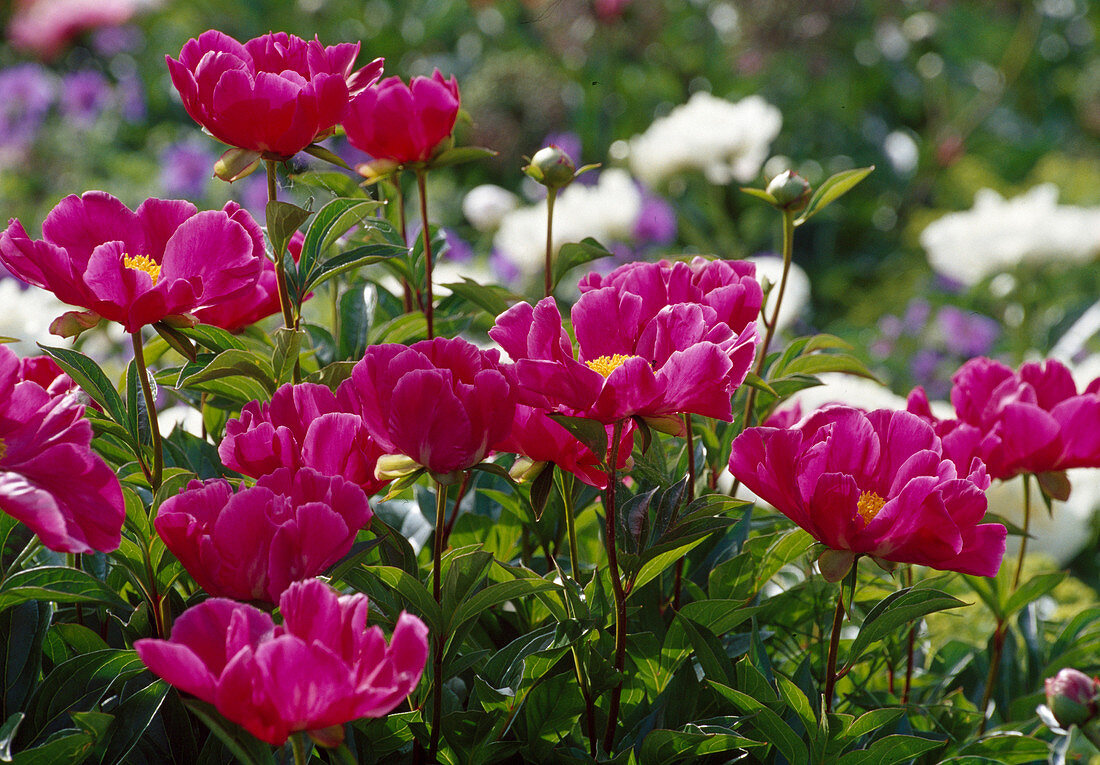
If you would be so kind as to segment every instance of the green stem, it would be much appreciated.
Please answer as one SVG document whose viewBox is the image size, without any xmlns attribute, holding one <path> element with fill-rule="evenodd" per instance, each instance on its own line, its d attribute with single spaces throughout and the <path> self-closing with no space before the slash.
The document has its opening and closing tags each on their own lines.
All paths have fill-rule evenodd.
<svg viewBox="0 0 1100 765">
<path fill-rule="evenodd" d="M 837 602 L 834 614 L 825 674 L 825 704 L 826 712 L 831 712 L 836 680 L 839 676 L 836 670 L 841 628 L 845 611 L 844 604 L 844 584 L 849 584 L 850 590 L 850 600 L 854 600 L 854 593 L 855 581 L 858 563 L 858 559 L 853 564 L 846 582 L 842 582 L 838 590 Z"/>
<path fill-rule="evenodd" d="M 433 637 L 434 648 L 433 663 L 433 692 L 432 721 L 428 757 L 430 762 L 436 762 L 440 738 L 441 705 L 442 701 L 444 635 L 436 633 Z M 447 489 L 442 483 L 436 482 L 436 531 L 434 535 L 433 566 L 433 596 L 437 604 L 441 604 L 441 562 L 444 544 L 444 530 Z"/>
<path fill-rule="evenodd" d="M 394 177 L 394 187 L 396 191 L 401 239 L 404 246 L 408 247 L 406 206 L 405 197 L 401 183 L 402 174 L 399 171 Z M 408 279 L 402 278 L 404 305 L 404 310 L 406 314 L 412 312 L 414 304 L 413 301 L 412 289 Z"/>
<path fill-rule="evenodd" d="M 573 502 L 573 474 L 560 469 L 557 474 L 559 481 L 559 490 L 563 500 L 567 531 L 571 570 L 573 580 L 579 582 L 580 567 L 579 548 L 577 538 L 575 519 L 575 510 Z M 555 469 L 552 465 L 545 469 Z"/>
<path fill-rule="evenodd" d="M 908 629 L 907 644 L 907 656 L 906 671 L 901 702 L 906 705 L 909 702 L 915 658 L 915 641 L 919 620 Z M 913 585 L 913 576 L 912 565 L 906 567 L 906 585 L 911 588 Z"/>
<path fill-rule="evenodd" d="M 295 765 L 306 765 L 307 761 L 306 744 L 306 734 L 303 732 L 296 732 L 289 737 L 290 741 Z"/>
<path fill-rule="evenodd" d="M 608 484 L 604 494 L 605 514 L 605 538 L 615 605 L 615 633 L 614 668 L 621 675 L 625 665 L 626 637 L 626 595 L 623 586 L 617 560 L 616 529 L 617 523 L 616 494 L 617 482 L 616 467 L 623 427 L 622 420 L 614 423 L 610 455 L 607 465 Z M 607 722 L 604 734 L 604 752 L 611 753 L 614 742 L 624 681 L 620 681 L 612 690 Z"/>
<path fill-rule="evenodd" d="M 157 421 L 157 412 L 152 390 L 149 381 L 149 374 L 144 355 L 141 334 L 139 330 L 131 334 L 131 338 L 138 375 L 146 406 L 146 410 L 153 447 L 153 465 L 149 480 L 154 493 L 159 490 L 162 481 L 163 465 L 163 450 L 159 425 Z"/>
<path fill-rule="evenodd" d="M 692 415 L 686 412 L 684 416 L 686 446 L 688 462 L 688 479 L 686 503 L 690 503 L 694 498 L 696 475 L 696 467 L 694 447 Z M 680 606 L 684 561 L 682 556 L 675 564 L 672 604 L 673 610 L 678 610 Z M 674 517 L 671 522 L 676 522 Z"/>
<path fill-rule="evenodd" d="M 427 336 L 429 340 L 434 338 L 434 309 L 433 286 L 433 264 L 426 192 L 426 171 L 418 170 L 416 174 L 417 178 L 424 245 L 424 251 L 426 274 L 426 300 L 424 308 L 427 327 Z"/>
<path fill-rule="evenodd" d="M 1026 473 L 1021 476 L 1023 483 L 1023 509 L 1024 513 L 1023 524 L 1023 531 L 1012 588 L 1014 592 L 1019 586 L 1021 576 L 1025 559 L 1030 526 L 1031 512 L 1031 504 L 1030 475 Z"/>
<path fill-rule="evenodd" d="M 285 327 L 292 329 L 296 327 L 287 285 L 287 281 L 284 258 L 285 252 L 281 251 L 273 252 L 280 305 Z M 275 160 L 265 160 L 267 174 L 268 196 L 269 202 L 277 201 L 278 189 L 277 181 L 276 164 Z M 301 380 L 295 379 L 295 383 Z"/>
<path fill-rule="evenodd" d="M 991 653 L 989 670 L 987 676 L 982 699 L 978 710 L 981 715 L 981 722 L 977 736 L 983 735 L 987 727 L 989 720 L 987 712 L 992 696 L 1001 659 L 1008 626 L 1007 622 L 1002 618 L 998 618 L 993 640 L 993 648 Z"/>
<path fill-rule="evenodd" d="M 23 564 L 35 554 L 42 546 L 40 541 L 37 535 L 33 535 L 28 542 L 8 568 L 5 573 L 3 578 L 6 579 L 21 569 Z"/>
<path fill-rule="evenodd" d="M 552 235 L 553 213 L 557 192 L 557 188 L 548 188 L 547 197 L 547 226 L 544 275 L 544 297 L 551 297 L 553 287 L 552 280 L 552 268 L 553 254 Z"/>
<path fill-rule="evenodd" d="M 1081 732 L 1097 750 L 1100 750 L 1100 728 L 1098 728 L 1095 720 L 1082 726 L 1078 726 Z"/>
</svg>

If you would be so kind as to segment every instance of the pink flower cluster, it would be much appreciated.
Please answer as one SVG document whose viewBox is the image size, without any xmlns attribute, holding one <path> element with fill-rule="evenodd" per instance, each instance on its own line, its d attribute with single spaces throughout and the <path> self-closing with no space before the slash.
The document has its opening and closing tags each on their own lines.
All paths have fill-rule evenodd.
<svg viewBox="0 0 1100 765">
<path fill-rule="evenodd" d="M 822 560 L 823 573 L 835 580 L 845 575 L 858 555 L 985 576 L 995 576 L 1003 558 L 1007 533 L 1004 525 L 981 523 L 986 511 L 985 491 L 990 482 L 984 465 L 977 458 L 960 470 L 929 423 L 906 411 L 878 410 L 869 413 L 847 406 L 829 406 L 789 428 L 749 427 L 733 441 L 729 470 L 738 480 L 834 552 Z"/>
<path fill-rule="evenodd" d="M 220 598 L 207 600 L 184 613 L 173 626 L 170 640 L 137 640 L 133 648 L 152 671 L 176 687 L 215 705 L 220 713 L 264 741 L 280 746 L 297 731 L 319 731 L 362 717 L 379 717 L 388 713 L 418 685 L 428 654 L 427 627 L 416 617 L 403 613 L 399 616 L 388 647 L 379 627 L 366 628 L 368 602 L 366 595 L 340 596 L 318 579 L 292 584 L 279 599 L 283 623 L 277 626 L 268 614 L 251 606 Z"/>
<path fill-rule="evenodd" d="M 90 449 L 93 428 L 83 416 L 84 408 L 70 391 L 71 382 L 51 360 L 19 360 L 9 348 L 0 345 L 0 509 L 29 526 L 47 548 L 60 552 L 83 553 L 118 549 L 125 512 L 120 484 L 113 470 Z"/>
<path fill-rule="evenodd" d="M 1100 377 L 1092 381 L 1083 392 L 1078 392 L 1070 371 L 1057 360 L 1024 364 L 1017 372 L 997 361 L 982 357 L 970 360 L 954 374 L 951 398 L 957 417 L 942 421 L 933 416 L 923 389 L 918 388 L 910 394 L 908 408 L 932 424 L 943 441 L 944 451 L 960 462 L 977 456 L 986 464 L 991 477 L 1006 480 L 1024 473 L 1041 473 L 1079 467 L 1100 467 Z"/>
</svg>

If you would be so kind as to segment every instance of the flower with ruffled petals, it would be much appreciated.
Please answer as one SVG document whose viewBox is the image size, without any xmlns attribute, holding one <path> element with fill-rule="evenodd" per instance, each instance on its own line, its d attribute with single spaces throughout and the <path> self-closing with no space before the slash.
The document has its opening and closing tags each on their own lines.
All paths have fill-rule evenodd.
<svg viewBox="0 0 1100 765">
<path fill-rule="evenodd" d="M 256 485 L 233 492 L 231 484 L 223 479 L 190 482 L 186 490 L 162 502 L 154 523 L 159 536 L 203 589 L 212 595 L 275 602 L 290 583 L 319 575 L 349 551 L 358 532 L 373 517 L 366 496 L 359 487 L 337 476 L 325 476 L 308 468 L 293 471 L 284 467 L 259 479 Z"/>
<path fill-rule="evenodd" d="M 881 560 L 924 565 L 939 569 L 985 576 L 995 576 L 1005 551 L 1006 528 L 1000 524 L 981 524 L 987 505 L 984 492 L 990 482 L 982 462 L 975 460 L 965 472 L 943 454 L 941 443 L 930 425 L 909 412 L 880 409 L 867 413 L 851 407 L 835 406 L 819 410 L 791 429 L 756 427 L 747 429 L 733 441 L 729 470 L 744 485 L 831 549 L 823 558 L 823 568 L 835 580 L 845 575 L 856 556 L 865 554 Z"/>
<path fill-rule="evenodd" d="M 264 258 L 261 271 L 255 287 L 233 298 L 194 311 L 193 315 L 202 323 L 222 328 L 235 333 L 239 332 L 259 321 L 280 312 L 281 308 L 275 266 L 272 260 Z M 304 234 L 300 231 L 296 231 L 289 240 L 287 249 L 296 264 L 300 257 L 304 241 Z M 311 292 L 303 300 L 307 300 L 312 296 Z"/>
<path fill-rule="evenodd" d="M 387 78 L 365 89 L 353 98 L 343 123 L 350 143 L 378 160 L 386 160 L 400 165 L 428 161 L 440 145 L 452 134 L 460 103 L 457 81 L 453 76 L 448 80 L 436 69 L 431 77 L 413 77 L 407 86 L 399 77 Z"/>
<path fill-rule="evenodd" d="M 110 194 L 91 190 L 80 197 L 72 195 L 62 200 L 44 219 L 42 240 L 31 240 L 20 222 L 14 219 L 0 236 L 0 262 L 22 280 L 52 292 L 63 302 L 89 310 L 79 313 L 69 312 L 56 321 L 51 331 L 68 337 L 104 318 L 121 323 L 127 332 L 136 332 L 143 326 L 231 298 L 254 285 L 265 257 L 262 232 L 248 213 L 231 201 L 220 211 L 198 211 L 190 202 L 148 199 L 133 212 Z"/>
<path fill-rule="evenodd" d="M 233 147 L 288 158 L 327 135 L 343 117 L 351 95 L 367 87 L 380 76 L 384 61 L 379 58 L 355 72 L 354 63 L 361 45 L 348 43 L 325 47 L 317 39 L 309 41 L 284 33 L 269 33 L 243 44 L 219 31 L 210 30 L 184 44 L 178 61 L 166 56 L 171 77 L 189 115 L 217 139 Z"/>
<path fill-rule="evenodd" d="M 642 297 L 641 321 L 648 322 L 665 306 L 681 303 L 699 303 L 715 310 L 717 320 L 728 325 L 734 332 L 739 332 L 757 319 L 763 300 L 763 292 L 756 278 L 756 266 L 748 261 L 711 260 L 696 256 L 689 262 L 633 262 L 622 265 L 605 276 L 593 271 L 581 279 L 578 286 L 582 293 L 610 287 L 622 293 L 631 293 Z"/>
<path fill-rule="evenodd" d="M 268 403 L 250 402 L 244 406 L 239 417 L 227 421 L 224 438 L 219 446 L 219 454 L 227 467 L 253 477 L 261 477 L 281 468 L 311 468 L 325 475 L 340 476 L 361 486 L 368 495 L 377 492 L 386 482 L 375 477 L 375 464 L 383 451 L 370 437 L 360 417 L 356 413 L 349 382 L 345 381 L 335 394 L 326 386 L 312 383 L 286 384 L 277 389 Z"/>
<path fill-rule="evenodd" d="M 584 293 L 571 310 L 579 351 L 577 360 L 553 298 L 545 298 L 535 306 L 520 302 L 498 317 L 490 335 L 509 354 L 522 403 L 565 414 L 591 418 L 609 424 L 634 416 L 644 417 L 655 426 L 678 434 L 682 430 L 682 413 L 693 413 L 728 421 L 732 420 L 731 395 L 744 379 L 752 363 L 758 338 L 752 322 L 738 333 L 717 318 L 717 312 L 709 306 L 692 302 L 667 305 L 650 316 L 641 295 L 606 287 Z"/>
<path fill-rule="evenodd" d="M 368 432 L 386 453 L 405 456 L 439 477 L 467 469 L 480 462 L 511 430 L 516 394 L 498 367 L 497 351 L 483 351 L 463 339 L 434 338 L 408 346 L 392 344 L 370 346 L 351 372 L 351 389 Z"/>
<path fill-rule="evenodd" d="M 368 604 L 366 595 L 340 596 L 319 579 L 292 584 L 279 600 L 283 624 L 276 626 L 269 614 L 251 606 L 220 598 L 209 599 L 183 613 L 174 623 L 169 640 L 142 639 L 133 644 L 138 656 L 156 674 L 178 688 L 214 705 L 222 715 L 272 745 L 282 745 L 293 732 L 317 732 L 361 718 L 381 717 L 391 711 L 416 688 L 428 656 L 427 628 L 420 619 L 403 612 L 398 618 L 388 646 L 379 627 L 366 628 Z"/>
<path fill-rule="evenodd" d="M 114 471 L 90 449 L 93 428 L 83 416 L 84 408 L 65 385 L 43 387 L 37 375 L 50 365 L 23 365 L 11 350 L 0 345 L 0 509 L 32 528 L 46 547 L 59 552 L 84 553 L 99 550 L 107 553 L 118 548 L 125 514 L 121 488 Z"/>
<path fill-rule="evenodd" d="M 607 445 L 599 458 L 593 451 L 547 415 L 543 410 L 520 404 L 516 408 L 515 418 L 509 436 L 496 447 L 498 451 L 515 453 L 528 459 L 532 463 L 553 463 L 563 470 L 575 474 L 580 481 L 603 490 L 607 485 L 607 473 L 601 463 L 607 461 L 613 436 L 612 427 L 607 425 Z M 622 470 L 628 466 L 633 448 L 634 426 L 629 420 L 620 437 L 620 447 L 615 469 Z"/>
<path fill-rule="evenodd" d="M 986 463 L 991 477 L 1006 480 L 1023 473 L 1042 473 L 1080 467 L 1100 467 L 1100 377 L 1079 394 L 1069 369 L 1056 360 L 1024 364 L 1017 373 L 1002 363 L 982 357 L 969 360 L 954 374 L 951 400 L 957 412 L 957 419 L 939 420 L 932 415 L 923 390 L 917 389 L 910 395 L 909 409 L 933 424 L 947 451 L 965 457 L 976 456 Z"/>
</svg>

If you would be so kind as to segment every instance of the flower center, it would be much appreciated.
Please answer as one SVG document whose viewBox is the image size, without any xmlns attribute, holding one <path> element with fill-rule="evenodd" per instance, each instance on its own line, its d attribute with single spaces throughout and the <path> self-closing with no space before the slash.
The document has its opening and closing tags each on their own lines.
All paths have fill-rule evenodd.
<svg viewBox="0 0 1100 765">
<path fill-rule="evenodd" d="M 124 255 L 123 260 L 123 265 L 127 268 L 144 272 L 150 276 L 153 285 L 156 284 L 160 275 L 161 266 L 148 256 L 142 255 L 134 256 Z"/>
<path fill-rule="evenodd" d="M 627 361 L 636 357 L 631 355 L 614 354 L 613 356 L 602 356 L 585 362 L 586 365 L 606 378 L 616 369 L 621 366 Z"/>
<path fill-rule="evenodd" d="M 870 523 L 879 513 L 886 502 L 886 500 L 873 491 L 863 491 L 857 502 L 857 511 L 866 523 Z"/>
<path fill-rule="evenodd" d="M 0 438 L 0 460 L 6 455 L 7 448 L 6 450 L 6 443 Z"/>
</svg>

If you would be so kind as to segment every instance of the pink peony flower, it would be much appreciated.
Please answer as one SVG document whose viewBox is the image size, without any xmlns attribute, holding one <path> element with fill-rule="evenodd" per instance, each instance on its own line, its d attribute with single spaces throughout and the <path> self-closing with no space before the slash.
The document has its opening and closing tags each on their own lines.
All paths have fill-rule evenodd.
<svg viewBox="0 0 1100 765">
<path fill-rule="evenodd" d="M 142 3 L 137 0 L 16 0 L 8 26 L 8 36 L 14 47 L 34 53 L 44 59 L 53 59 L 70 40 L 84 30 L 123 24 L 131 18 Z"/>
<path fill-rule="evenodd" d="M 238 296 L 194 311 L 194 315 L 201 323 L 215 326 L 236 333 L 269 316 L 279 313 L 281 309 L 274 262 L 264 257 L 259 277 L 254 289 L 245 292 Z M 304 234 L 300 231 L 296 231 L 288 242 L 288 249 L 296 264 L 300 257 L 304 241 Z"/>
<path fill-rule="evenodd" d="M 453 76 L 447 81 L 437 69 L 431 77 L 413 77 L 408 86 L 398 77 L 387 78 L 367 88 L 353 98 L 343 123 L 349 142 L 374 158 L 402 164 L 428 161 L 439 145 L 452 134 L 460 103 L 457 81 Z"/>
<path fill-rule="evenodd" d="M 233 492 L 231 484 L 223 479 L 190 482 L 185 491 L 162 502 L 154 522 L 158 534 L 191 575 L 210 595 L 275 602 L 291 583 L 320 574 L 346 554 L 351 547 L 358 532 L 373 516 L 365 494 L 355 485 L 337 476 L 325 476 L 306 467 L 296 471 L 283 468 L 260 478 L 254 487 Z"/>
<path fill-rule="evenodd" d="M 666 305 L 648 319 L 642 296 L 606 287 L 584 293 L 571 311 L 580 360 L 574 359 L 572 347 L 553 298 L 545 298 L 535 306 L 520 302 L 498 317 L 490 335 L 515 360 L 511 370 L 524 404 L 612 423 L 633 416 L 642 416 L 657 426 L 678 433 L 682 428 L 680 413 L 694 413 L 728 421 L 732 420 L 731 393 L 743 381 L 753 361 L 758 340 L 753 322 L 737 333 L 718 319 L 715 309 L 695 302 Z"/>
<path fill-rule="evenodd" d="M 1053 677 L 1045 679 L 1044 688 L 1048 707 L 1061 727 L 1067 729 L 1074 724 L 1082 726 L 1094 719 L 1100 714 L 1100 681 L 1072 668 L 1063 668 Z"/>
<path fill-rule="evenodd" d="M 108 552 L 118 549 L 125 514 L 121 488 L 114 471 L 90 449 L 93 428 L 83 416 L 84 408 L 66 388 L 43 387 L 35 378 L 45 365 L 24 366 L 9 348 L 0 346 L 0 509 L 30 527 L 46 547 L 59 552 L 85 553 L 96 550 Z"/>
<path fill-rule="evenodd" d="M 288 158 L 327 135 L 343 117 L 351 95 L 373 83 L 381 74 L 384 59 L 378 58 L 356 72 L 353 68 L 361 46 L 347 42 L 326 48 L 317 40 L 309 41 L 284 33 L 270 33 L 242 44 L 217 30 L 210 30 L 184 44 L 178 61 L 166 56 L 171 77 L 189 115 L 221 142 L 243 149 L 266 153 L 278 158 Z"/>
<path fill-rule="evenodd" d="M 351 390 L 368 432 L 386 453 L 405 455 L 438 476 L 467 469 L 480 462 L 511 431 L 516 395 L 498 367 L 498 354 L 494 351 L 483 351 L 463 339 L 434 338 L 408 347 L 392 344 L 371 346 L 355 366 L 350 380 Z"/>
<path fill-rule="evenodd" d="M 974 460 L 968 472 L 958 472 L 955 463 L 946 457 L 931 426 L 911 413 L 881 409 L 868 413 L 843 405 L 818 410 L 791 430 L 756 426 L 745 431 L 733 441 L 729 470 L 738 480 L 832 550 L 843 554 L 830 579 L 842 577 L 856 555 L 865 554 L 879 559 L 985 576 L 996 575 L 1005 550 L 1006 529 L 1003 525 L 979 523 L 986 513 L 985 491 L 990 482 L 982 462 Z"/>
<path fill-rule="evenodd" d="M 612 432 L 608 426 L 608 444 L 600 458 L 542 410 L 520 404 L 516 406 L 515 417 L 509 436 L 497 445 L 497 451 L 516 453 L 536 462 L 552 462 L 563 470 L 573 473 L 580 481 L 603 490 L 607 485 L 607 476 L 600 464 L 600 460 L 606 460 L 611 447 Z M 628 465 L 633 447 L 634 428 L 632 421 L 623 431 L 616 468 L 621 470 Z"/>
<path fill-rule="evenodd" d="M 12 220 L 0 237 L 0 262 L 22 280 L 53 292 L 61 301 L 90 310 L 89 324 L 103 318 L 121 323 L 127 332 L 136 332 L 143 326 L 233 297 L 254 286 L 265 258 L 262 232 L 248 213 L 231 201 L 221 211 L 198 212 L 190 202 L 149 199 L 133 212 L 113 196 L 93 190 L 80 197 L 72 195 L 62 200 L 43 221 L 43 240 L 31 240 L 18 220 Z M 56 334 L 70 335 L 64 321 L 75 314 L 67 314 L 51 328 Z"/>
<path fill-rule="evenodd" d="M 745 261 L 711 260 L 696 256 L 689 262 L 631 262 L 617 268 L 607 275 L 591 272 L 581 279 L 578 286 L 582 294 L 610 286 L 620 293 L 632 293 L 642 298 L 642 307 L 638 320 L 643 323 L 651 321 L 663 307 L 680 303 L 695 303 L 708 306 L 716 311 L 716 319 L 739 333 L 757 319 L 763 300 L 763 292 L 755 277 L 755 264 Z"/>
<path fill-rule="evenodd" d="M 370 437 L 360 417 L 353 413 L 355 406 L 349 384 L 346 380 L 335 394 L 325 385 L 309 383 L 281 386 L 266 404 L 254 401 L 245 405 L 239 417 L 226 422 L 225 435 L 219 447 L 219 453 L 226 467 L 256 478 L 269 474 L 280 468 L 311 468 L 325 475 L 338 476 L 357 484 L 370 496 L 387 483 L 375 477 L 375 464 L 383 451 Z"/>
<path fill-rule="evenodd" d="M 427 628 L 417 617 L 401 612 L 388 646 L 379 627 L 366 628 L 368 604 L 366 595 L 340 596 L 318 579 L 291 584 L 279 601 L 283 624 L 276 626 L 268 614 L 251 606 L 219 598 L 209 599 L 186 611 L 174 622 L 170 640 L 145 639 L 136 641 L 133 649 L 153 672 L 181 690 L 214 704 L 221 714 L 271 745 L 283 745 L 292 732 L 318 731 L 364 717 L 380 717 L 391 711 L 416 688 L 428 657 Z"/>
<path fill-rule="evenodd" d="M 923 390 L 919 388 L 910 394 L 908 408 L 932 424 L 943 440 L 945 450 L 957 456 L 957 461 L 976 455 L 986 464 L 991 477 L 1006 480 L 1023 473 L 1041 473 L 1079 467 L 1100 467 L 1100 377 L 1079 394 L 1068 368 L 1056 360 L 1024 364 L 1018 372 L 997 361 L 981 357 L 969 360 L 954 374 L 951 398 L 957 414 L 957 419 L 940 421 L 932 415 Z"/>
</svg>

